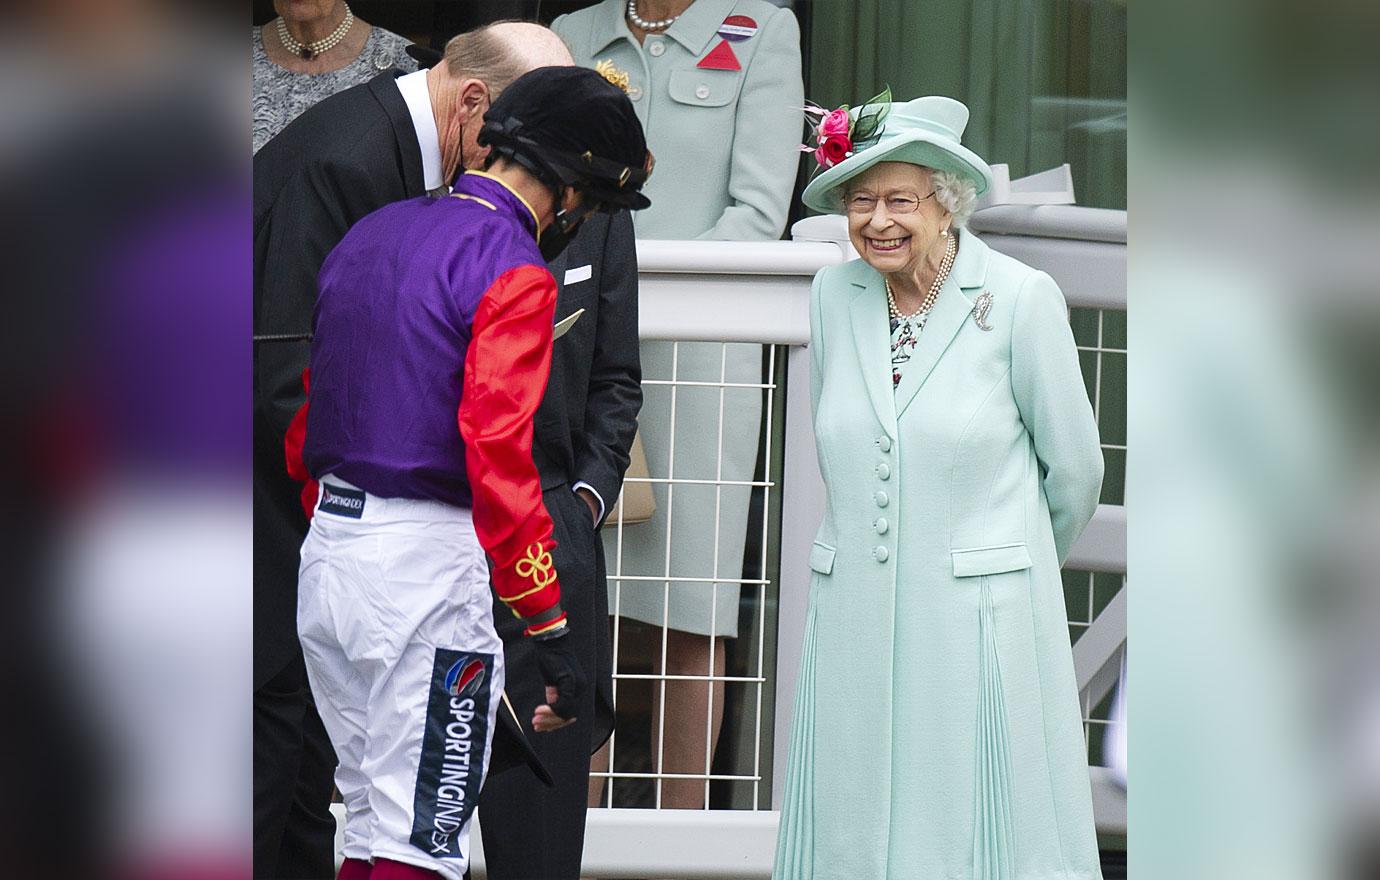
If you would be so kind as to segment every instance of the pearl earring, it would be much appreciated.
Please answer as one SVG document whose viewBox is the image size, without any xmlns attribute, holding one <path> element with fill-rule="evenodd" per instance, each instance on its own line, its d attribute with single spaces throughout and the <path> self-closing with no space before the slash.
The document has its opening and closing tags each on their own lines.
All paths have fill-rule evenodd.
<svg viewBox="0 0 1380 880">
<path fill-rule="evenodd" d="M 940 234 L 941 238 L 946 238 L 949 234 L 948 229 L 942 229 L 939 234 Z"/>
</svg>

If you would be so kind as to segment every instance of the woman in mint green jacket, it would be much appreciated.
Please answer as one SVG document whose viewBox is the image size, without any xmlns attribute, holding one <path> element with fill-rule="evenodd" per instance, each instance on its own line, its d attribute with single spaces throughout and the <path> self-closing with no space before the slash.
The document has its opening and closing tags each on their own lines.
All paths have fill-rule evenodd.
<svg viewBox="0 0 1380 880">
<path fill-rule="evenodd" d="M 799 30 L 792 11 L 759 0 L 640 0 L 607 0 L 552 22 L 579 64 L 594 68 L 628 91 L 657 163 L 645 189 L 654 207 L 633 214 L 638 239 L 776 240 L 784 229 L 798 165 L 803 97 Z M 641 349 L 645 385 L 640 427 L 651 477 L 699 482 L 654 483 L 657 512 L 649 522 L 621 526 L 612 519 L 603 531 L 610 572 L 609 611 L 666 630 L 666 653 L 654 650 L 658 672 L 687 676 L 724 675 L 724 639 L 736 636 L 748 514 L 761 414 L 762 353 L 760 344 L 646 342 Z M 664 727 L 654 712 L 652 742 L 664 742 L 664 762 L 654 757 L 652 766 L 674 774 L 706 776 L 712 757 L 704 742 L 716 740 L 725 702 L 722 681 L 709 690 L 700 682 L 680 681 L 668 687 Z M 665 781 L 659 793 L 662 806 L 701 807 L 705 781 L 691 778 Z M 673 390 L 665 383 L 674 377 L 681 384 Z M 723 382 L 739 386 L 720 391 Z"/>
<path fill-rule="evenodd" d="M 812 393 L 819 464 L 827 487 L 828 506 L 808 563 L 813 571 L 774 876 L 780 880 L 1092 880 L 1100 877 L 1087 764 L 1060 575 L 1061 562 L 1095 510 L 1103 472 L 1097 429 L 1081 375 L 1063 296 L 1049 276 L 997 253 L 961 227 L 977 196 L 991 184 L 988 165 L 960 144 L 968 109 L 950 98 L 929 97 L 825 116 L 818 155 L 826 166 L 803 193 L 810 208 L 847 212 L 851 239 L 863 259 L 821 270 L 813 285 L 811 315 Z"/>
</svg>

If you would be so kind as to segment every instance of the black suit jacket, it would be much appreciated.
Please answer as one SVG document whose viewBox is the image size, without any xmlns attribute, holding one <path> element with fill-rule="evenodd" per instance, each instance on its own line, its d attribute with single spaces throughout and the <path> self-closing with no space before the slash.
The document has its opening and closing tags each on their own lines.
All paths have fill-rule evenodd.
<svg viewBox="0 0 1380 880">
<path fill-rule="evenodd" d="M 548 388 L 534 419 L 534 455 L 546 490 L 560 483 L 588 482 L 611 509 L 622 486 L 642 399 L 638 332 L 637 272 L 633 226 L 627 211 L 612 216 L 599 214 L 587 219 L 570 245 L 549 267 L 559 288 L 556 315 L 557 322 L 582 309 L 584 313 L 555 344 Z"/>
<path fill-rule="evenodd" d="M 559 287 L 556 321 L 585 310 L 567 332 L 555 341 L 549 386 L 534 420 L 534 458 L 539 468 L 548 509 L 560 503 L 551 494 L 572 492 L 577 482 L 588 483 L 604 501 L 606 517 L 620 493 L 642 401 L 637 299 L 637 272 L 634 231 L 630 215 L 625 211 L 612 216 L 598 214 L 585 221 L 572 243 L 549 267 Z M 558 547 L 555 555 L 566 610 L 571 616 L 572 645 L 586 664 L 595 692 L 592 740 L 596 747 L 608 737 L 613 727 L 612 679 L 602 541 L 582 541 L 587 535 L 566 535 L 565 520 L 586 521 L 588 510 L 579 502 L 573 518 L 551 510 Z M 510 668 L 517 674 L 536 675 L 525 662 L 526 644 L 502 626 Z"/>
<path fill-rule="evenodd" d="M 324 259 L 356 221 L 385 204 L 425 194 L 420 149 L 408 108 L 393 80 L 404 73 L 395 69 L 321 101 L 296 118 L 254 156 L 254 336 L 309 334 L 317 291 L 317 276 Z M 304 398 L 300 377 L 309 360 L 309 341 L 258 341 L 254 347 L 254 606 L 255 618 L 254 683 L 256 691 L 297 656 L 296 604 L 299 551 L 308 525 L 298 501 L 300 487 L 285 474 L 283 435 Z"/>
</svg>

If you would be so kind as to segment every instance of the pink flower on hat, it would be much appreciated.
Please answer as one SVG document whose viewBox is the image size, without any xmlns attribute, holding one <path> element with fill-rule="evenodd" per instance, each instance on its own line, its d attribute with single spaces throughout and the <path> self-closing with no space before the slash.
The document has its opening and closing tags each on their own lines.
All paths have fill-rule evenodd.
<svg viewBox="0 0 1380 880">
<path fill-rule="evenodd" d="M 851 121 L 847 108 L 839 108 L 827 114 L 819 124 L 817 131 L 820 136 L 825 137 L 832 135 L 848 135 Z"/>
<path fill-rule="evenodd" d="M 812 125 L 815 141 L 815 146 L 801 145 L 800 151 L 812 153 L 822 169 L 831 168 L 853 155 L 856 141 L 866 142 L 877 135 L 888 112 L 891 99 L 889 86 L 883 92 L 862 105 L 855 117 L 850 114 L 848 105 L 830 111 L 812 103 L 803 108 L 808 117 L 819 120 Z"/>
</svg>

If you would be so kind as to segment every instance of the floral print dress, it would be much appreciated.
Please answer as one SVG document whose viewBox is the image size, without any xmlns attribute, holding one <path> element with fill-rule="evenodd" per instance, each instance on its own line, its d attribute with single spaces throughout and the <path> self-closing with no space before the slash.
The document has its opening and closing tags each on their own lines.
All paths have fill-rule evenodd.
<svg viewBox="0 0 1380 880">
<path fill-rule="evenodd" d="M 890 317 L 890 338 L 893 394 L 901 382 L 903 366 L 913 357 L 918 341 L 918 337 L 925 324 L 928 314 L 914 316 Z"/>
</svg>

